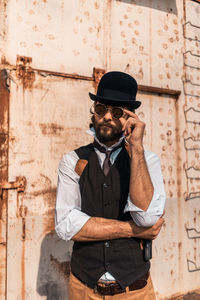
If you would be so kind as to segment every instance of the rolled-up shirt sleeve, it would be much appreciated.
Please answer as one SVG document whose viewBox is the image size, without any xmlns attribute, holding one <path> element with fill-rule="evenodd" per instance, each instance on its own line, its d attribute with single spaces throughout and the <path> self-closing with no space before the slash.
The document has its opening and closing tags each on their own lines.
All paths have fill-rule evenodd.
<svg viewBox="0 0 200 300">
<path fill-rule="evenodd" d="M 55 225 L 55 229 L 59 237 L 67 241 L 71 239 L 75 234 L 79 232 L 84 225 L 91 217 L 81 211 L 81 198 L 79 186 L 79 175 L 75 171 L 75 167 L 78 160 L 79 159 L 76 153 L 73 151 L 63 157 L 59 165 L 58 174 L 58 180 L 56 200 Z"/>
<path fill-rule="evenodd" d="M 133 220 L 136 224 L 137 225 L 143 227 L 148 227 L 153 226 L 162 215 L 164 211 L 164 209 L 166 198 L 164 187 L 163 179 L 159 157 L 154 153 L 150 151 L 145 151 L 145 157 L 148 169 L 154 189 L 154 193 L 150 204 L 147 210 L 145 211 L 144 211 L 133 204 L 128 195 L 128 197 L 124 212 L 125 212 L 129 211 L 131 215 Z"/>
</svg>

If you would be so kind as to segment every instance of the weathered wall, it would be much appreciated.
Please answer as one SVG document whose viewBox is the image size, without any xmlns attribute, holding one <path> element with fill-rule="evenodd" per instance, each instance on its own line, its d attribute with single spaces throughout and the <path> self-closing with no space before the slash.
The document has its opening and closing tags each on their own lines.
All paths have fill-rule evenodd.
<svg viewBox="0 0 200 300">
<path fill-rule="evenodd" d="M 166 223 L 153 247 L 152 276 L 158 300 L 199 288 L 200 250 L 200 217 L 199 199 L 200 192 L 199 137 L 200 104 L 199 100 L 200 40 L 200 4 L 191 0 L 178 0 L 158 1 L 148 0 L 62 1 L 24 1 L 10 0 L 5 3 L 0 25 L 4 32 L 0 37 L 1 68 L 10 71 L 10 108 L 8 173 L 10 181 L 15 181 L 17 176 L 25 176 L 27 182 L 25 192 L 20 192 L 15 189 L 8 193 L 7 247 L 7 269 L 6 278 L 8 299 L 41 299 L 45 296 L 49 299 L 62 299 L 66 296 L 71 248 L 72 244 L 59 240 L 54 231 L 54 212 L 57 175 L 57 167 L 62 155 L 75 148 L 90 141 L 90 137 L 85 134 L 90 120 L 89 109 L 91 104 L 87 93 L 95 89 L 94 67 L 109 70 L 125 71 L 133 75 L 140 85 L 146 85 L 145 91 L 140 89 L 138 96 L 144 103 L 138 111 L 139 116 L 146 122 L 145 145 L 147 149 L 155 151 L 160 156 L 165 183 L 167 198 L 165 217 Z M 160 88 L 154 93 L 151 86 L 168 89 L 164 93 Z M 181 94 L 178 98 L 171 93 L 175 90 L 180 90 Z M 22 61 L 19 56 L 31 57 Z"/>
<path fill-rule="evenodd" d="M 0 129 L 0 278 L 3 278 L 0 281 L 0 297 L 5 294 L 6 284 L 6 242 L 7 220 L 7 195 L 8 195 L 7 191 L 2 189 L 3 183 L 8 181 L 8 146 L 9 140 L 8 142 L 9 120 L 9 91 L 7 85 L 6 74 L 5 70 L 1 71 L 0 69 Z"/>
</svg>

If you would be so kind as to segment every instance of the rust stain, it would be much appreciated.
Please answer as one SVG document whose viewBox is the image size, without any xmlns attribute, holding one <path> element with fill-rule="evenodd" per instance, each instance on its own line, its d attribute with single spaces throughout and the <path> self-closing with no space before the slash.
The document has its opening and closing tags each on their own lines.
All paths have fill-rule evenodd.
<svg viewBox="0 0 200 300">
<path fill-rule="evenodd" d="M 87 11 L 85 11 L 84 14 L 88 19 L 90 17 L 90 13 Z"/>
<path fill-rule="evenodd" d="M 55 38 L 55 36 L 51 34 L 48 34 L 47 37 L 49 40 L 54 40 Z"/>
<path fill-rule="evenodd" d="M 39 126 L 41 130 L 44 135 L 53 136 L 60 136 L 63 131 L 64 131 L 64 127 L 60 125 L 53 123 L 40 123 Z"/>
<path fill-rule="evenodd" d="M 29 193 L 29 195 L 38 196 L 48 194 L 55 194 L 56 192 L 56 188 L 46 188 L 48 189 L 38 190 L 31 193 Z"/>
<path fill-rule="evenodd" d="M 164 50 L 165 49 L 169 48 L 168 47 L 168 46 L 165 42 L 163 45 Z"/>
<path fill-rule="evenodd" d="M 52 254 L 50 256 L 50 260 L 51 262 L 55 267 L 60 274 L 66 278 L 68 278 L 70 274 L 70 261 L 59 262 L 58 259 L 54 258 Z"/>
<path fill-rule="evenodd" d="M 51 214 L 53 214 L 51 210 L 55 207 L 56 189 L 56 187 L 52 187 L 52 183 L 50 179 L 46 176 L 44 174 L 40 174 L 40 175 L 37 181 L 33 182 L 32 182 L 31 186 L 33 190 L 33 191 L 26 194 L 29 197 L 33 197 L 42 196 L 44 201 L 45 204 L 46 202 L 46 209 L 49 209 Z M 37 190 L 34 189 L 37 188 Z"/>
<path fill-rule="evenodd" d="M 131 41 L 133 44 L 136 44 L 136 39 L 134 38 L 132 38 Z"/>
<path fill-rule="evenodd" d="M 106 70 L 98 68 L 94 68 L 93 71 L 94 84 L 93 85 L 95 89 L 96 92 L 97 88 L 97 87 L 100 80 L 103 75 L 105 74 Z"/>
<path fill-rule="evenodd" d="M 22 242 L 22 246 L 21 259 L 21 299 L 24 300 L 25 300 L 25 281 L 26 277 L 25 270 L 25 242 Z"/>
<path fill-rule="evenodd" d="M 40 30 L 39 29 L 37 25 L 35 25 L 31 28 L 34 29 L 32 30 L 36 32 Z"/>
<path fill-rule="evenodd" d="M 144 46 L 139 46 L 139 50 L 142 51 L 144 51 Z"/>
<path fill-rule="evenodd" d="M 48 210 L 44 215 L 43 229 L 43 233 L 46 234 L 54 234 L 55 230 L 55 222 L 54 217 L 55 209 L 53 206 L 53 208 Z"/>
<path fill-rule="evenodd" d="M 99 9 L 100 6 L 99 3 L 95 2 L 94 5 L 95 9 Z"/>
<path fill-rule="evenodd" d="M 29 164 L 34 162 L 33 158 L 32 160 L 28 160 L 28 161 L 25 160 L 21 162 L 21 165 L 24 165 Z"/>
<path fill-rule="evenodd" d="M 139 79 L 142 80 L 144 75 L 142 67 L 140 67 L 138 74 L 139 75 Z"/>
<path fill-rule="evenodd" d="M 32 86 L 35 80 L 35 74 L 31 67 L 32 59 L 33 58 L 29 57 L 21 56 L 17 55 L 17 66 L 16 75 L 18 79 L 22 82 L 24 88 L 32 88 Z"/>
<path fill-rule="evenodd" d="M 31 15 L 35 14 L 34 10 L 30 9 L 32 10 L 29 10 L 29 14 Z"/>
<path fill-rule="evenodd" d="M 1 103 L 0 108 L 0 183 L 8 181 L 8 142 L 9 122 L 9 90 L 7 84 L 7 80 L 8 76 L 6 70 L 0 70 L 0 99 Z M 7 201 L 8 193 L 7 191 L 2 189 L 2 185 L 0 188 L 0 215 L 1 225 L 0 240 L 6 241 L 6 236 L 2 235 L 4 231 L 5 233 L 6 224 L 6 220 L 4 216 L 6 216 L 7 212 Z M 5 280 L 4 275 L 4 271 L 6 270 L 2 270 L 2 273 L 0 270 L 0 280 Z M 6 59 L 3 57 L 0 59 L 6 62 Z"/>
<path fill-rule="evenodd" d="M 164 26 L 164 30 L 166 30 L 167 32 L 168 28 L 168 25 L 165 24 Z"/>
<path fill-rule="evenodd" d="M 167 133 L 168 136 L 171 136 L 172 135 L 172 131 L 170 130 L 168 130 Z"/>
<path fill-rule="evenodd" d="M 7 61 L 5 56 L 3 54 L 1 57 L 1 64 L 5 65 L 9 65 L 9 63 Z"/>
<path fill-rule="evenodd" d="M 25 218 L 27 214 L 28 208 L 26 206 L 22 205 L 21 205 L 19 209 L 19 211 L 20 217 Z"/>
<path fill-rule="evenodd" d="M 23 19 L 22 16 L 18 16 L 17 20 L 19 21 L 17 22 L 22 22 Z"/>
<path fill-rule="evenodd" d="M 26 238 L 26 223 L 25 218 L 22 218 L 22 233 L 21 237 L 24 242 Z"/>
<path fill-rule="evenodd" d="M 168 71 L 167 74 L 166 74 L 168 79 L 172 78 L 171 77 L 170 73 Z"/>
</svg>

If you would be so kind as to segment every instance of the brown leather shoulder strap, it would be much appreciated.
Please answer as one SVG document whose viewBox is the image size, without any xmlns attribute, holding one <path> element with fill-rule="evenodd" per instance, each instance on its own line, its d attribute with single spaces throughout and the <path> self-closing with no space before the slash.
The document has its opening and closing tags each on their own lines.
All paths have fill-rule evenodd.
<svg viewBox="0 0 200 300">
<path fill-rule="evenodd" d="M 85 168 L 88 163 L 88 161 L 84 159 L 79 159 L 77 162 L 75 169 L 75 171 L 80 177 L 83 172 Z"/>
</svg>

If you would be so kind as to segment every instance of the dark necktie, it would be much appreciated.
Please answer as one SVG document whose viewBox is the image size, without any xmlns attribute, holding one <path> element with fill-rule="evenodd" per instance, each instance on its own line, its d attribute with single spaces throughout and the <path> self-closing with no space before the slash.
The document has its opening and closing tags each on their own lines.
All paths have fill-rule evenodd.
<svg viewBox="0 0 200 300">
<path fill-rule="evenodd" d="M 112 150 L 108 150 L 110 151 L 105 151 L 106 157 L 103 164 L 103 171 L 105 176 L 107 175 L 110 169 L 111 164 L 110 159 L 111 154 Z"/>
<path fill-rule="evenodd" d="M 105 176 L 107 175 L 109 171 L 111 166 L 110 157 L 112 153 L 113 152 L 117 150 L 117 149 L 122 147 L 124 142 L 123 140 L 117 147 L 116 147 L 111 150 L 106 150 L 103 146 L 99 145 L 99 144 L 95 139 L 93 144 L 94 146 L 94 147 L 98 149 L 101 152 L 106 154 L 106 157 L 103 163 L 103 171 Z"/>
</svg>

